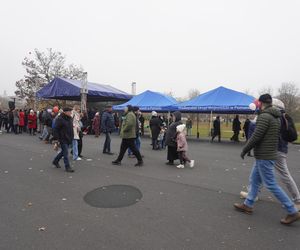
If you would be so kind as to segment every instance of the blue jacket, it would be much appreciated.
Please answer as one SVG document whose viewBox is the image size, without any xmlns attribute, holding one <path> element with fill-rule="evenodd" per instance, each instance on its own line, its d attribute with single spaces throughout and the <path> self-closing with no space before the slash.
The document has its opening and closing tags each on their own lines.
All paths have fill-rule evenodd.
<svg viewBox="0 0 300 250">
<path fill-rule="evenodd" d="M 111 112 L 106 111 L 102 114 L 101 121 L 101 128 L 102 132 L 107 133 L 113 132 L 115 129 L 115 121 L 113 116 Z"/>
</svg>

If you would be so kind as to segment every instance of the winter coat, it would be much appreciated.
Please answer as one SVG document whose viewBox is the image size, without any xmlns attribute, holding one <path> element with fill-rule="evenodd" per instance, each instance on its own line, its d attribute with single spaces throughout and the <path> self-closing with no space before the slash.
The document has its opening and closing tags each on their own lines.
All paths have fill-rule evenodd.
<svg viewBox="0 0 300 250">
<path fill-rule="evenodd" d="M 216 119 L 217 120 L 214 120 L 213 126 L 214 132 L 215 134 L 219 134 L 220 132 L 220 120 Z"/>
<path fill-rule="evenodd" d="M 55 123 L 55 127 L 53 131 L 54 139 L 59 141 L 62 144 L 68 144 L 68 145 L 72 144 L 72 143 L 74 136 L 73 129 L 73 125 L 72 118 L 68 116 L 64 113 L 63 113 L 56 119 Z"/>
<path fill-rule="evenodd" d="M 186 138 L 186 136 L 185 132 L 177 132 L 176 140 L 177 142 L 177 151 L 180 152 L 187 152 L 188 150 L 188 146 Z"/>
<path fill-rule="evenodd" d="M 241 123 L 238 118 L 234 118 L 232 126 L 232 131 L 240 131 L 241 129 Z"/>
<path fill-rule="evenodd" d="M 280 129 L 280 120 L 281 114 L 279 110 L 270 106 L 263 110 L 257 119 L 255 131 L 243 149 L 243 153 L 247 153 L 254 147 L 254 155 L 256 159 L 265 160 L 276 160 L 277 156 L 278 142 L 279 133 Z"/>
<path fill-rule="evenodd" d="M 18 111 L 13 111 L 13 123 L 14 125 L 18 125 L 19 123 L 19 116 Z"/>
<path fill-rule="evenodd" d="M 177 147 L 176 138 L 176 127 L 181 124 L 182 124 L 181 119 L 181 113 L 178 111 L 177 111 L 172 114 L 175 116 L 175 122 L 172 122 L 168 129 L 166 133 L 166 145 L 169 146 L 173 147 Z"/>
<path fill-rule="evenodd" d="M 156 116 L 153 116 L 150 121 L 149 126 L 150 124 L 151 134 L 153 139 L 157 139 L 159 135 L 162 125 L 162 123 L 161 119 Z"/>
<path fill-rule="evenodd" d="M 94 118 L 93 117 L 92 129 L 94 130 L 95 134 L 99 134 L 100 132 L 100 116 L 96 116 L 96 114 Z"/>
<path fill-rule="evenodd" d="M 20 113 L 19 111 L 19 126 L 21 126 L 21 127 L 25 126 L 25 114 L 22 110 Z"/>
<path fill-rule="evenodd" d="M 79 133 L 81 129 L 80 122 L 80 117 L 79 113 L 73 110 L 72 114 L 73 126 L 73 132 L 74 136 L 73 139 L 77 140 L 81 139 L 79 137 Z"/>
<path fill-rule="evenodd" d="M 29 114 L 28 117 L 28 128 L 31 129 L 36 129 L 37 127 L 37 118 L 35 114 L 31 115 L 33 114 Z"/>
<path fill-rule="evenodd" d="M 122 139 L 129 139 L 136 138 L 136 115 L 131 111 L 127 113 L 126 113 L 124 117 L 123 118 L 122 122 L 120 135 Z"/>
<path fill-rule="evenodd" d="M 102 114 L 101 121 L 101 131 L 105 133 L 110 133 L 114 131 L 116 127 L 115 126 L 115 121 L 114 117 L 111 112 L 106 111 Z"/>
<path fill-rule="evenodd" d="M 249 131 L 250 123 L 251 123 L 249 119 L 247 119 L 244 124 L 243 128 L 246 138 L 250 137 L 249 136 Z"/>
<path fill-rule="evenodd" d="M 51 114 L 52 113 L 50 113 L 46 111 L 46 113 L 44 117 L 44 125 L 46 125 L 48 127 L 52 127 L 52 122 L 53 118 Z"/>
</svg>

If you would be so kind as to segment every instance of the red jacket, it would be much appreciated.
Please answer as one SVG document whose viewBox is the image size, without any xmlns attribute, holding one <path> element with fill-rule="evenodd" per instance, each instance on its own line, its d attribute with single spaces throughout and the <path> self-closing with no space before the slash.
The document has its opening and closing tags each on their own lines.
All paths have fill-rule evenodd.
<svg viewBox="0 0 300 250">
<path fill-rule="evenodd" d="M 33 115 L 29 114 L 28 117 L 28 128 L 31 129 L 36 129 L 37 127 L 37 118 L 35 114 Z"/>
<path fill-rule="evenodd" d="M 22 128 L 25 124 L 24 120 L 25 116 L 24 112 L 19 112 L 19 126 L 22 126 Z"/>
</svg>

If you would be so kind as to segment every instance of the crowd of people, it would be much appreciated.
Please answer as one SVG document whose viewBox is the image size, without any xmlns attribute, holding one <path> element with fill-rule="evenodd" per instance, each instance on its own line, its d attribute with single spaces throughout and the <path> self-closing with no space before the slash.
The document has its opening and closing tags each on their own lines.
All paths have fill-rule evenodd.
<svg viewBox="0 0 300 250">
<path fill-rule="evenodd" d="M 47 143 L 53 144 L 55 150 L 61 149 L 52 162 L 56 168 L 61 168 L 59 161 L 63 158 L 66 172 L 74 172 L 69 160 L 69 147 L 74 161 L 80 161 L 83 146 L 82 139 L 84 134 L 91 133 L 98 137 L 102 132 L 105 136 L 105 141 L 103 147 L 103 154 L 114 155 L 111 151 L 111 133 L 118 132 L 122 140 L 118 156 L 111 164 L 120 165 L 126 152 L 128 156 L 137 158 L 136 167 L 143 167 L 144 161 L 141 152 L 141 137 L 144 132 L 145 120 L 138 107 L 128 105 L 121 116 L 113 113 L 111 106 L 107 106 L 103 112 L 97 112 L 80 113 L 80 107 L 76 105 L 72 108 L 66 107 L 60 110 L 56 107 L 38 112 L 17 109 L 4 112 L 0 111 L 0 131 L 3 127 L 7 132 L 16 134 L 26 132 L 32 135 L 41 132 L 39 138 Z M 288 144 L 297 138 L 297 132 L 291 118 L 285 113 L 284 104 L 273 99 L 268 93 L 259 97 L 260 106 L 256 114 L 250 119 L 246 119 L 243 128 L 247 140 L 241 154 L 242 160 L 246 155 L 255 157 L 254 165 L 251 172 L 247 192 L 242 191 L 241 196 L 246 199 L 243 204 L 237 203 L 233 205 L 237 210 L 252 215 L 254 203 L 258 198 L 258 194 L 263 185 L 275 196 L 286 210 L 288 215 L 281 220 L 281 224 L 290 224 L 300 219 L 300 194 L 297 186 L 289 171 L 287 163 Z M 169 120 L 159 115 L 153 110 L 149 124 L 151 133 L 153 150 L 167 149 L 167 165 L 175 165 L 175 161 L 179 159 L 179 163 L 176 167 L 180 169 L 186 166 L 193 168 L 196 162 L 188 157 L 188 143 L 186 138 L 192 125 L 190 119 L 184 125 L 180 111 L 173 112 Z M 241 124 L 238 114 L 233 121 L 233 135 L 231 140 L 238 142 L 241 129 Z M 212 142 L 216 136 L 221 141 L 220 117 L 217 116 L 213 124 Z M 289 197 L 276 181 L 274 169 L 278 171 L 280 177 L 290 193 L 292 198 Z M 253 149 L 254 155 L 250 154 Z"/>
</svg>

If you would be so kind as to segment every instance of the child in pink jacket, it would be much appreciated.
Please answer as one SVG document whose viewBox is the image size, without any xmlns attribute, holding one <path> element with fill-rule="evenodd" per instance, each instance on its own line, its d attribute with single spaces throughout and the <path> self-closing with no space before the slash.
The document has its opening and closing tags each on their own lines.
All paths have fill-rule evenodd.
<svg viewBox="0 0 300 250">
<path fill-rule="evenodd" d="M 177 146 L 177 150 L 179 157 L 180 161 L 180 165 L 177 166 L 177 168 L 184 168 L 185 163 L 187 162 L 189 163 L 189 167 L 193 168 L 194 166 L 194 160 L 190 160 L 187 156 L 188 146 L 186 138 L 185 128 L 186 128 L 185 124 L 181 124 L 176 127 L 177 132 L 176 136 Z"/>
</svg>

